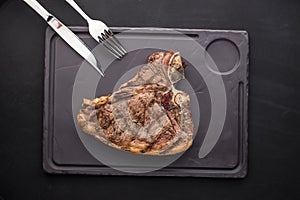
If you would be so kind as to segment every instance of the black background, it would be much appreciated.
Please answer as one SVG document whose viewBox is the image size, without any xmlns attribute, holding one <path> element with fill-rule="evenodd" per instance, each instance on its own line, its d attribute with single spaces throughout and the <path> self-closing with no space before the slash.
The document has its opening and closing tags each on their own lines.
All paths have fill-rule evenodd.
<svg viewBox="0 0 300 200">
<path fill-rule="evenodd" d="M 140 26 L 218 29 L 239 29 L 248 31 L 250 39 L 250 85 L 249 108 L 249 172 L 245 179 L 170 178 L 166 177 L 126 177 L 67 175 L 49 175 L 42 170 L 42 131 L 43 97 L 44 35 L 47 24 L 22 1 L 12 0 L 1 4 L 0 11 L 0 87 L 1 100 L 0 121 L 1 125 L 0 144 L 0 199 L 129 199 L 273 199 L 299 199 L 300 174 L 299 151 L 300 139 L 300 92 L 300 1 L 271 0 L 267 1 L 212 0 L 208 1 L 182 0 L 147 1 L 143 0 L 76 0 L 80 4 L 91 17 L 104 20 L 111 26 Z M 63 0 L 39 0 L 43 5 L 67 25 L 86 25 L 85 21 Z"/>
</svg>

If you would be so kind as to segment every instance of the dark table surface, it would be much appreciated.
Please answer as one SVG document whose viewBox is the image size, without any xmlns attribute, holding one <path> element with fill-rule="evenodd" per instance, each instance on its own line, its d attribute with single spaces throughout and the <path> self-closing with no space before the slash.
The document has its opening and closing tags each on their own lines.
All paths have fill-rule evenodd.
<svg viewBox="0 0 300 200">
<path fill-rule="evenodd" d="M 109 199 L 197 199 L 298 199 L 300 194 L 300 162 L 299 158 L 300 126 L 300 60 L 300 1 L 295 0 L 251 1 L 230 0 L 226 1 L 213 0 L 207 1 L 186 0 L 160 1 L 132 0 L 76 0 L 92 17 L 108 21 L 110 26 L 143 26 L 189 28 L 248 30 L 250 40 L 250 85 L 249 108 L 249 170 L 246 179 L 171 178 L 165 177 L 126 177 L 67 175 L 50 175 L 45 173 L 42 168 L 43 75 L 44 57 L 44 40 L 47 24 L 23 2 L 18 0 L 11 0 L 0 4 L 0 90 L 1 98 L 0 171 L 0 199 Z M 40 0 L 40 2 L 67 25 L 86 25 L 84 20 L 64 1 L 54 0 Z"/>
</svg>

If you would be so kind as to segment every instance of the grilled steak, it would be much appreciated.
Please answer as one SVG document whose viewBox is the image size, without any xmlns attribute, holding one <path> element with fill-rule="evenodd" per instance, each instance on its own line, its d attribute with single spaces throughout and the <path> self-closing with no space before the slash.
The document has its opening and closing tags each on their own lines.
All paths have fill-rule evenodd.
<svg viewBox="0 0 300 200">
<path fill-rule="evenodd" d="M 194 128 L 191 116 L 191 111 L 189 105 L 190 100 L 188 94 L 175 88 L 175 83 L 184 78 L 184 66 L 178 52 L 157 52 L 149 56 L 147 64 L 139 70 L 136 76 L 129 81 L 120 86 L 118 90 L 107 96 L 103 96 L 92 100 L 84 99 L 83 103 L 78 115 L 78 123 L 81 129 L 86 133 L 92 135 L 103 143 L 115 148 L 135 153 L 153 155 L 169 155 L 178 153 L 186 150 L 192 145 Z"/>
</svg>

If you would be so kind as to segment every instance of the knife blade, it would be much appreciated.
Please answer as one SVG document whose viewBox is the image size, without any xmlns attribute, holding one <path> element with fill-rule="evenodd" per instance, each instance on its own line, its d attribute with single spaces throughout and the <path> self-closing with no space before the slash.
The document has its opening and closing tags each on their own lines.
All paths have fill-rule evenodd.
<svg viewBox="0 0 300 200">
<path fill-rule="evenodd" d="M 71 47 L 90 64 L 101 76 L 105 76 L 102 70 L 101 69 L 99 61 L 97 60 L 95 56 L 89 48 L 85 45 L 83 41 L 78 38 L 71 30 L 55 17 L 50 13 L 35 0 L 22 0 L 25 2 L 43 18 L 66 43 Z"/>
</svg>

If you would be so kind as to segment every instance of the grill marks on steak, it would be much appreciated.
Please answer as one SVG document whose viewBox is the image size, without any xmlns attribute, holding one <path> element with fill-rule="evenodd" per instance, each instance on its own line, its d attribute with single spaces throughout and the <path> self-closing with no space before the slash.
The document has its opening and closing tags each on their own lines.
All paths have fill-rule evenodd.
<svg viewBox="0 0 300 200">
<path fill-rule="evenodd" d="M 175 136 L 176 132 L 173 127 L 176 122 L 169 120 L 174 117 L 175 120 L 175 114 L 179 115 L 179 109 L 174 109 L 167 112 L 167 117 L 164 115 L 154 117 L 161 121 L 161 124 L 154 120 L 150 125 L 151 119 L 151 110 L 148 108 L 152 108 L 155 104 L 161 106 L 165 104 L 171 104 L 171 98 L 165 99 L 166 94 L 171 97 L 171 92 L 163 94 L 167 88 L 159 87 L 163 90 L 156 90 L 158 89 L 157 85 L 148 85 L 147 87 L 140 90 L 138 89 L 128 102 L 130 117 L 132 121 L 142 127 L 147 126 L 147 132 L 158 133 L 151 136 L 153 137 L 148 137 L 148 134 L 143 134 L 143 132 L 139 132 L 135 135 L 131 134 L 121 134 L 125 131 L 120 129 L 113 116 L 111 108 L 111 101 L 109 100 L 104 104 L 95 104 L 95 108 L 97 109 L 97 119 L 102 130 L 104 136 L 112 142 L 120 146 L 120 149 L 143 153 L 152 150 L 158 150 L 163 148 L 169 143 L 166 143 Z M 156 106 L 157 109 L 161 108 Z M 152 117 L 153 119 L 153 112 Z"/>
<path fill-rule="evenodd" d="M 90 100 L 85 99 L 78 115 L 78 121 L 79 125 L 83 131 L 95 137 L 104 143 L 116 148 L 136 153 L 141 153 L 153 155 L 166 155 L 178 153 L 187 149 L 191 146 L 193 138 L 193 124 L 191 118 L 191 112 L 189 106 L 189 96 L 182 91 L 177 90 L 173 87 L 174 83 L 183 78 L 183 68 L 180 57 L 173 52 L 158 52 L 149 56 L 148 64 L 142 68 L 134 78 L 121 86 L 119 90 L 110 95 Z M 178 71 L 174 75 L 174 69 Z"/>
<path fill-rule="evenodd" d="M 153 91 L 148 92 L 142 91 L 133 96 L 132 97 L 129 101 L 128 104 L 129 108 L 130 116 L 133 122 L 137 123 L 138 125 L 143 126 L 149 123 L 150 121 L 150 117 L 148 108 L 151 106 L 153 106 L 153 104 L 155 100 L 155 92 Z"/>
</svg>

